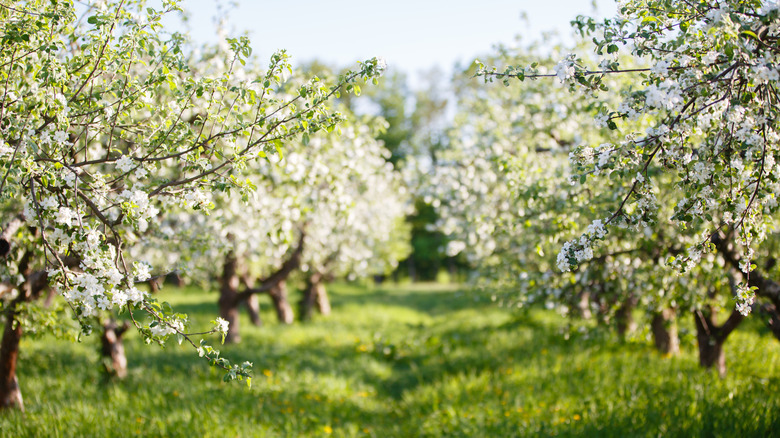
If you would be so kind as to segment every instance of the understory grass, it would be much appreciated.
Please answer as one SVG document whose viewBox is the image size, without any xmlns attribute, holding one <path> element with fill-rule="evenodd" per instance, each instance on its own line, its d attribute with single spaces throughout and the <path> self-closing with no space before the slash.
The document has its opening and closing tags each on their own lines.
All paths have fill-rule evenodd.
<svg viewBox="0 0 780 438">
<path fill-rule="evenodd" d="M 567 321 L 553 312 L 537 309 L 519 313 L 500 308 L 454 286 L 427 285 L 381 286 L 334 285 L 329 288 L 334 314 L 289 326 L 277 325 L 267 301 L 263 301 L 265 326 L 255 327 L 242 315 L 240 344 L 220 347 L 229 359 L 254 362 L 252 389 L 238 383 L 226 384 L 191 348 L 173 343 L 164 348 L 143 345 L 137 333 L 128 333 L 126 343 L 130 371 L 126 380 L 105 383 L 99 371 L 98 336 L 86 337 L 78 344 L 47 337 L 22 341 L 18 372 L 27 413 L 0 413 L 0 436 L 155 436 L 192 437 L 315 436 L 430 437 L 579 436 L 769 436 L 780 432 L 779 384 L 780 344 L 752 317 L 726 341 L 728 376 L 724 379 L 699 368 L 692 334 L 683 335 L 683 354 L 666 359 L 657 354 L 643 334 L 622 343 L 607 331 L 566 332 Z M 160 297 L 191 317 L 195 327 L 207 327 L 217 314 L 215 292 L 166 287 Z"/>
</svg>

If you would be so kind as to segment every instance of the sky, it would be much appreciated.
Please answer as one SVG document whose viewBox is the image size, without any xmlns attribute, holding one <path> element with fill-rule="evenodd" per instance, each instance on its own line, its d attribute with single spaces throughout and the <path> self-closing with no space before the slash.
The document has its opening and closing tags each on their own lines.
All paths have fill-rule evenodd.
<svg viewBox="0 0 780 438">
<path fill-rule="evenodd" d="M 353 0 L 240 0 L 236 8 L 229 8 L 227 26 L 231 36 L 248 30 L 254 53 L 265 60 L 276 50 L 285 48 L 294 64 L 315 59 L 338 66 L 350 66 L 357 61 L 379 56 L 384 57 L 390 69 L 404 71 L 413 78 L 417 73 L 437 66 L 444 72 L 451 72 L 454 64 L 468 65 L 481 55 L 491 53 L 495 44 L 514 45 L 518 34 L 526 42 L 538 40 L 544 31 L 555 31 L 565 38 L 570 38 L 571 30 L 569 22 L 579 14 L 611 16 L 616 12 L 614 0 L 598 0 L 595 14 L 592 0 L 397 0 L 389 1 Z M 189 32 L 197 42 L 217 42 L 213 21 L 217 8 L 215 0 L 184 0 L 183 5 L 190 13 Z"/>
</svg>

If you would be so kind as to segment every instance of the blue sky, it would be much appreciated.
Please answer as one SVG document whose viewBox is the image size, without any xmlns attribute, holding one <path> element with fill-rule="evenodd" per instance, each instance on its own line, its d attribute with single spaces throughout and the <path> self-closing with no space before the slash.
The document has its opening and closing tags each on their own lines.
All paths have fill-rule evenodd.
<svg viewBox="0 0 780 438">
<path fill-rule="evenodd" d="M 293 58 L 293 63 L 317 59 L 337 65 L 350 65 L 356 61 L 376 56 L 383 56 L 391 68 L 405 71 L 415 77 L 415 72 L 437 66 L 448 72 L 456 62 L 468 64 L 481 54 L 489 53 L 496 42 L 512 46 L 516 35 L 522 35 L 524 42 L 538 39 L 543 31 L 555 31 L 564 36 L 570 35 L 569 21 L 579 14 L 593 14 L 592 0 L 397 0 L 391 1 L 349 0 L 241 0 L 236 8 L 230 9 L 228 27 L 235 32 L 249 31 L 255 54 L 266 59 L 274 50 L 285 48 Z M 184 0 L 183 5 L 191 14 L 190 31 L 193 38 L 198 42 L 217 41 L 212 20 L 217 10 L 215 0 Z M 598 16 L 614 15 L 615 5 L 613 0 L 597 0 Z M 523 12 L 527 19 L 520 19 Z"/>
</svg>

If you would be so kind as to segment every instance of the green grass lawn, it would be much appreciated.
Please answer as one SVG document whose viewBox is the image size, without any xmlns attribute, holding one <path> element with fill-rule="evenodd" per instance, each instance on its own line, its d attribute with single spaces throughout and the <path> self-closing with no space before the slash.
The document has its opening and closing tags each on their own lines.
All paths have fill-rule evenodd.
<svg viewBox="0 0 780 438">
<path fill-rule="evenodd" d="M 618 436 L 768 436 L 780 434 L 780 402 L 779 398 L 780 345 L 752 318 L 727 341 L 728 378 L 724 379 L 698 368 L 692 336 L 683 337 L 684 354 L 674 358 L 661 358 L 644 338 L 622 343 L 603 331 L 564 337 L 565 320 L 550 311 L 509 312 L 452 287 L 429 285 L 373 287 L 338 285 L 330 288 L 334 312 L 332 316 L 290 326 L 277 325 L 266 303 L 263 327 L 251 327 L 247 319 L 242 320 L 242 344 L 220 348 L 227 358 L 254 362 L 254 377 L 251 389 L 240 383 L 227 384 L 190 349 L 173 342 L 165 348 L 143 345 L 136 333 L 129 333 L 126 344 L 131 375 L 122 382 L 104 383 L 99 372 L 96 335 L 76 344 L 51 338 L 27 339 L 23 341 L 18 374 L 27 412 L 0 414 L 0 436 L 179 436 L 183 437 L 322 436 L 408 437 L 413 436 Z M 216 293 L 167 287 L 161 296 L 204 328 L 216 315 Z"/>
</svg>

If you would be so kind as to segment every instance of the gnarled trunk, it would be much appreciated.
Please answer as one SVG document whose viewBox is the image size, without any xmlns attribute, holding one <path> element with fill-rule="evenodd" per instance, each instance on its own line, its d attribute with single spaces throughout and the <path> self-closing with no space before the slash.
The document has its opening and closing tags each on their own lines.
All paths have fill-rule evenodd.
<svg viewBox="0 0 780 438">
<path fill-rule="evenodd" d="M 300 303 L 300 319 L 307 320 L 311 318 L 314 307 L 316 306 L 318 311 L 324 315 L 329 315 L 331 311 L 330 304 L 325 286 L 325 276 L 319 272 L 315 272 L 307 278 L 306 285 Z"/>
<path fill-rule="evenodd" d="M 288 299 L 286 281 L 282 280 L 277 283 L 276 285 L 272 286 L 268 292 L 272 300 L 279 322 L 286 324 L 291 324 L 294 319 L 293 311 Z"/>
<path fill-rule="evenodd" d="M 253 296 L 260 293 L 268 293 L 272 300 L 280 322 L 287 324 L 293 323 L 293 313 L 287 297 L 286 280 L 293 271 L 299 267 L 305 240 L 305 234 L 302 230 L 297 246 L 278 270 L 265 279 L 259 282 L 259 287 L 250 287 L 249 282 L 244 279 L 245 290 L 239 293 L 238 288 L 242 281 L 241 277 L 238 272 L 238 261 L 234 253 L 230 253 L 226 258 L 221 279 L 221 290 L 219 302 L 220 316 L 228 322 L 229 326 L 226 342 L 237 342 L 241 339 L 238 334 L 238 310 L 240 304 L 246 303 L 250 310 L 250 317 L 254 306 L 257 301 L 252 301 Z M 255 306 L 256 316 L 256 322 L 260 324 L 259 306 Z"/>
<path fill-rule="evenodd" d="M 725 355 L 723 349 L 723 345 L 730 334 L 741 322 L 745 317 L 734 309 L 727 320 L 720 327 L 716 323 L 711 306 L 706 308 L 694 310 L 694 320 L 696 326 L 700 365 L 705 368 L 715 368 L 721 377 L 725 377 L 727 369 L 726 370 Z"/>
<path fill-rule="evenodd" d="M 5 313 L 5 326 L 2 339 L 0 343 L 0 409 L 15 408 L 24 410 L 21 392 L 18 383 L 16 372 L 22 329 L 21 325 L 17 319 L 17 309 L 20 304 L 38 299 L 48 283 L 48 275 L 46 271 L 31 272 L 30 265 L 31 252 L 27 251 L 19 263 L 19 270 L 24 274 L 25 280 L 18 288 L 19 294 L 8 306 Z M 64 262 L 70 267 L 76 264 L 71 258 L 65 258 Z"/>
<path fill-rule="evenodd" d="M 324 280 L 317 285 L 316 298 L 316 303 L 318 311 L 324 316 L 330 315 L 331 311 L 331 306 L 325 285 Z"/>
<path fill-rule="evenodd" d="M 655 345 L 658 351 L 664 355 L 675 355 L 679 353 L 679 339 L 676 321 L 676 314 L 674 309 L 666 308 L 658 312 L 654 313 L 651 322 L 651 329 L 653 336 Z"/>
<path fill-rule="evenodd" d="M 238 305 L 240 301 L 238 298 L 239 293 L 238 289 L 240 281 L 237 272 L 237 268 L 238 262 L 235 254 L 231 252 L 225 256 L 222 275 L 220 279 L 220 297 L 218 303 L 219 307 L 220 317 L 227 321 L 229 325 L 225 340 L 226 343 L 236 343 L 240 341 L 239 317 L 239 310 Z"/>
<path fill-rule="evenodd" d="M 620 338 L 624 340 L 627 335 L 636 330 L 637 326 L 633 316 L 633 311 L 636 305 L 636 298 L 632 295 L 625 299 L 621 305 L 617 310 L 615 314 L 615 319 L 617 331 Z"/>
<path fill-rule="evenodd" d="M 299 316 L 300 320 L 305 321 L 310 320 L 312 316 L 312 312 L 316 301 L 316 296 L 315 285 L 318 280 L 316 279 L 321 275 L 318 273 L 314 273 L 307 278 L 305 287 L 302 293 L 301 299 L 299 303 Z"/>
<path fill-rule="evenodd" d="M 725 355 L 723 349 L 723 344 L 725 340 L 713 335 L 706 329 L 704 325 L 699 322 L 699 317 L 695 315 L 697 334 L 697 339 L 700 365 L 706 369 L 715 368 L 721 377 L 725 377 L 727 370 L 725 360 Z"/>
<path fill-rule="evenodd" d="M 16 299 L 8 309 L 6 313 L 6 322 L 0 347 L 0 409 L 16 408 L 23 411 L 24 407 L 21 392 L 18 383 L 16 372 L 17 361 L 19 352 L 19 346 L 22 333 L 21 325 L 16 320 Z"/>
<path fill-rule="evenodd" d="M 150 293 L 154 295 L 155 294 L 159 293 L 162 288 L 163 283 L 164 281 L 164 277 L 155 277 L 157 278 L 152 278 L 148 280 L 148 284 Z"/>
<path fill-rule="evenodd" d="M 700 365 L 704 368 L 710 369 L 713 368 L 717 371 L 720 377 L 725 377 L 727 372 L 725 360 L 725 355 L 723 349 L 723 342 L 711 337 L 704 335 L 702 336 L 697 330 L 697 336 Z"/>
<path fill-rule="evenodd" d="M 109 319 L 103 325 L 103 333 L 101 336 L 101 352 L 103 364 L 103 369 L 107 376 L 111 377 L 124 378 L 127 374 L 127 360 L 122 338 L 124 334 L 129 327 L 129 323 L 126 321 L 120 326 L 113 319 Z"/>
<path fill-rule="evenodd" d="M 48 285 L 48 274 L 46 270 L 34 271 L 32 267 L 33 252 L 26 250 L 18 262 L 18 271 L 24 277 L 24 281 L 16 287 L 18 294 L 8 305 L 5 310 L 5 326 L 0 344 L 0 409 L 16 408 L 24 411 L 24 406 L 16 372 L 21 337 L 23 331 L 20 323 L 17 319 L 17 308 L 22 303 L 29 302 L 39 299 L 43 291 Z M 0 259 L 6 263 L 12 252 L 11 238 L 23 223 L 21 217 L 17 217 L 4 227 L 0 234 Z M 76 268 L 81 260 L 73 256 L 60 256 L 60 260 L 65 267 Z M 0 292 L 13 289 L 10 284 L 3 283 L 0 287 Z"/>
<path fill-rule="evenodd" d="M 183 287 L 184 285 L 184 278 L 181 276 L 179 272 L 171 272 L 166 276 L 165 281 L 171 284 L 176 287 Z"/>
<path fill-rule="evenodd" d="M 780 314 L 778 310 L 780 307 L 780 283 L 764 276 L 757 268 L 747 273 L 742 272 L 739 268 L 741 258 L 735 249 L 732 240 L 732 232 L 724 234 L 722 233 L 717 233 L 713 235 L 712 240 L 716 248 L 726 262 L 732 266 L 743 278 L 747 282 L 748 286 L 756 288 L 756 295 L 771 301 L 758 309 L 767 317 L 766 322 L 775 337 L 780 341 Z M 767 270 L 771 269 L 777 262 L 775 259 L 770 259 L 766 266 Z"/>
<path fill-rule="evenodd" d="M 244 301 L 251 323 L 255 326 L 262 326 L 262 320 L 260 314 L 260 310 L 259 301 L 257 295 L 252 295 Z"/>
</svg>

